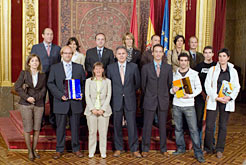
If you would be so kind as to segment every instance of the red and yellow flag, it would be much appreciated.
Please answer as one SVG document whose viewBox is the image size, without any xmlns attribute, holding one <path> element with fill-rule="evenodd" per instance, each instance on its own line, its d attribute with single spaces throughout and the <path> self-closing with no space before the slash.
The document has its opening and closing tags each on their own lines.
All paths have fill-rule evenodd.
<svg viewBox="0 0 246 165">
<path fill-rule="evenodd" d="M 147 37 L 147 41 L 146 46 L 148 46 L 146 47 L 151 46 L 151 36 L 155 34 L 154 25 L 155 25 L 154 18 L 154 0 L 150 0 L 150 10 L 149 15 L 148 28 Z"/>
<path fill-rule="evenodd" d="M 130 32 L 132 33 L 135 39 L 135 44 L 137 48 L 138 46 L 138 30 L 137 15 L 136 4 L 136 0 L 134 0 L 132 15 L 131 22 Z"/>
</svg>

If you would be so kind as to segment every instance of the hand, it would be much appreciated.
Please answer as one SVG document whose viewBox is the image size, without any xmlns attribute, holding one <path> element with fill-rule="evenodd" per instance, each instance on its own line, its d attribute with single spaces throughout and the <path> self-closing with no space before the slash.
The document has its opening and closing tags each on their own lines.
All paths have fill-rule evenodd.
<svg viewBox="0 0 246 165">
<path fill-rule="evenodd" d="M 80 94 L 81 97 L 74 100 L 82 100 L 82 98 L 83 94 Z"/>
<path fill-rule="evenodd" d="M 231 97 L 229 96 L 225 96 L 224 99 L 226 103 L 230 101 L 231 99 Z"/>
<path fill-rule="evenodd" d="M 225 101 L 224 97 L 218 97 L 217 96 L 216 101 L 218 101 L 224 104 L 226 103 L 226 99 Z"/>
<path fill-rule="evenodd" d="M 94 115 L 98 115 L 98 110 L 95 109 L 91 111 Z"/>
<path fill-rule="evenodd" d="M 68 100 L 66 96 L 62 96 L 62 98 L 60 98 L 64 101 L 67 101 Z"/>
<path fill-rule="evenodd" d="M 189 94 L 184 93 L 184 96 L 181 98 L 186 99 L 190 98 L 189 95 Z"/>
<path fill-rule="evenodd" d="M 29 103 L 34 104 L 35 103 L 35 99 L 32 97 L 28 97 L 27 100 Z"/>
<path fill-rule="evenodd" d="M 172 89 L 173 93 L 176 93 L 179 89 L 179 87 L 175 86 L 173 86 Z"/>
<path fill-rule="evenodd" d="M 207 95 L 206 96 L 205 92 L 202 91 L 201 94 L 204 100 L 206 101 Z"/>
<path fill-rule="evenodd" d="M 98 114 L 101 115 L 103 115 L 104 111 L 102 110 L 98 110 Z"/>
</svg>

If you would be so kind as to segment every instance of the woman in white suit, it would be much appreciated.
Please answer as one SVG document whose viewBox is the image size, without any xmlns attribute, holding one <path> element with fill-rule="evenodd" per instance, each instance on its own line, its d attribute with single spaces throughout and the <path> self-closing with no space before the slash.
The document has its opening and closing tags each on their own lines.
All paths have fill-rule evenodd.
<svg viewBox="0 0 246 165">
<path fill-rule="evenodd" d="M 84 114 L 86 115 L 88 128 L 89 130 L 89 142 L 88 146 L 89 150 L 89 158 L 95 157 L 94 156 L 96 150 L 97 140 L 97 130 L 99 133 L 99 147 L 101 155 L 102 158 L 106 158 L 107 140 L 107 134 L 110 115 L 112 114 L 112 111 L 110 106 L 111 92 L 111 80 L 107 79 L 104 72 L 103 65 L 101 62 L 96 62 L 93 67 L 93 75 L 92 77 L 87 79 L 86 81 L 85 90 L 85 97 L 87 106 L 86 107 Z"/>
<path fill-rule="evenodd" d="M 214 126 L 216 121 L 217 114 L 219 113 L 218 134 L 217 142 L 215 151 L 218 158 L 222 158 L 225 145 L 227 129 L 227 124 L 229 117 L 230 113 L 235 111 L 235 101 L 239 92 L 240 88 L 239 80 L 237 72 L 233 64 L 229 63 L 230 55 L 229 50 L 223 47 L 218 53 L 218 62 L 216 66 L 210 68 L 205 81 L 205 88 L 206 92 L 209 97 L 207 104 L 206 128 L 205 134 L 204 147 L 205 153 L 213 153 Z M 219 94 L 222 84 L 225 84 L 226 82 L 230 82 L 234 88 L 231 93 L 227 93 L 221 96 Z"/>
</svg>

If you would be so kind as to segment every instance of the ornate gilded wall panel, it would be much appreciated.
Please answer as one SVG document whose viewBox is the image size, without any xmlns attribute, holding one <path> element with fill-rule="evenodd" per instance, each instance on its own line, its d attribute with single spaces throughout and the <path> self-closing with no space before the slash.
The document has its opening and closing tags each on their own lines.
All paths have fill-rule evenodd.
<svg viewBox="0 0 246 165">
<path fill-rule="evenodd" d="M 198 49 L 196 49 L 200 52 L 202 52 L 204 47 L 208 45 L 212 45 L 213 39 L 214 20 L 215 14 L 215 9 L 216 1 L 212 0 L 197 0 L 197 4 L 196 23 L 196 35 L 199 39 L 198 45 Z"/>
<path fill-rule="evenodd" d="M 25 66 L 26 59 L 30 52 L 33 45 L 38 43 L 38 4 L 38 0 L 23 0 L 23 18 L 22 28 L 23 26 L 22 37 L 23 41 L 22 46 L 22 67 L 24 70 Z"/>
<path fill-rule="evenodd" d="M 186 12 L 186 0 L 173 0 L 171 1 L 170 18 L 170 37 L 169 48 L 172 49 L 174 48 L 174 43 L 172 42 L 175 36 L 179 34 L 185 36 L 185 30 Z"/>
<path fill-rule="evenodd" d="M 0 3 L 0 86 L 11 86 L 11 26 L 11 1 L 7 0 L 1 0 Z"/>
</svg>

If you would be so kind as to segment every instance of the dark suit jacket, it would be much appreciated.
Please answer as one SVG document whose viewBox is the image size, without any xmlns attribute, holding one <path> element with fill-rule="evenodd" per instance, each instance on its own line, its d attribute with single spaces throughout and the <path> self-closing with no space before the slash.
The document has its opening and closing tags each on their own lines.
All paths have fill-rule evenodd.
<svg viewBox="0 0 246 165">
<path fill-rule="evenodd" d="M 204 61 L 204 57 L 202 53 L 198 52 L 196 52 L 196 60 L 194 61 L 192 57 L 191 53 L 189 50 L 190 60 L 190 66 L 192 69 L 198 64 Z"/>
<path fill-rule="evenodd" d="M 119 69 L 118 62 L 116 62 L 108 66 L 107 71 L 107 76 L 110 80 L 111 78 L 112 90 L 112 95 L 111 100 L 113 111 L 120 111 L 122 107 L 123 103 L 123 94 L 124 96 L 124 102 L 125 100 L 124 108 L 128 111 L 136 111 L 136 90 L 139 89 L 140 85 L 140 76 L 139 72 L 138 67 L 136 64 L 132 63 L 127 63 L 126 66 L 124 82 L 124 85 L 122 85 Z"/>
<path fill-rule="evenodd" d="M 141 79 L 142 90 L 144 97 L 143 108 L 147 110 L 151 110 L 155 111 L 159 102 L 160 110 L 168 110 L 169 102 L 169 91 L 172 86 L 173 77 L 171 64 L 163 63 L 162 62 L 159 78 L 157 77 L 153 61 L 152 63 L 147 64 L 143 66 L 141 73 Z"/>
<path fill-rule="evenodd" d="M 154 57 L 153 57 L 151 49 L 147 49 L 149 50 L 146 50 L 143 54 L 141 58 L 140 65 L 141 68 L 146 64 L 153 62 Z M 162 61 L 166 63 L 167 59 L 166 60 L 166 56 L 163 56 L 162 59 Z"/>
<path fill-rule="evenodd" d="M 89 49 L 88 49 L 86 53 L 85 66 L 85 68 L 88 74 L 87 77 L 91 77 L 92 75 L 92 69 L 94 64 L 99 61 L 97 50 L 97 47 Z M 112 50 L 105 47 L 104 47 L 102 55 L 101 63 L 102 62 L 104 66 L 104 70 L 106 71 L 108 65 L 114 62 L 114 55 Z"/>
<path fill-rule="evenodd" d="M 49 76 L 47 84 L 48 87 L 54 97 L 54 113 L 59 114 L 67 114 L 71 106 L 72 113 L 82 113 L 82 108 L 83 108 L 82 104 L 82 100 L 72 100 L 64 101 L 60 98 L 65 95 L 64 79 L 65 81 L 66 78 L 64 69 L 62 61 L 60 63 L 52 65 L 51 67 Z M 72 79 L 80 79 L 81 86 L 81 90 L 83 94 L 83 98 L 84 97 L 85 83 L 85 72 L 82 65 L 74 63 L 72 63 Z"/>
<path fill-rule="evenodd" d="M 20 75 L 19 75 L 18 79 L 15 84 L 15 89 L 18 94 L 19 94 L 20 98 L 19 104 L 26 105 L 32 105 L 27 100 L 28 97 L 33 97 L 35 100 L 35 106 L 41 107 L 44 106 L 44 102 L 43 100 L 46 94 L 46 75 L 43 73 L 38 73 L 38 81 L 36 87 L 33 86 L 32 76 L 30 72 L 28 71 L 21 71 Z M 22 87 L 24 83 L 28 85 L 27 92 L 28 93 L 25 93 L 23 88 Z"/>
<path fill-rule="evenodd" d="M 44 44 L 43 42 L 32 46 L 31 54 L 35 54 L 39 56 L 41 61 L 42 66 L 42 70 L 44 73 L 48 73 L 50 70 L 50 66 L 53 64 L 55 64 L 61 61 L 60 50 L 61 48 L 58 46 L 54 44 L 52 44 L 50 52 L 50 54 L 49 58 Z"/>
</svg>

